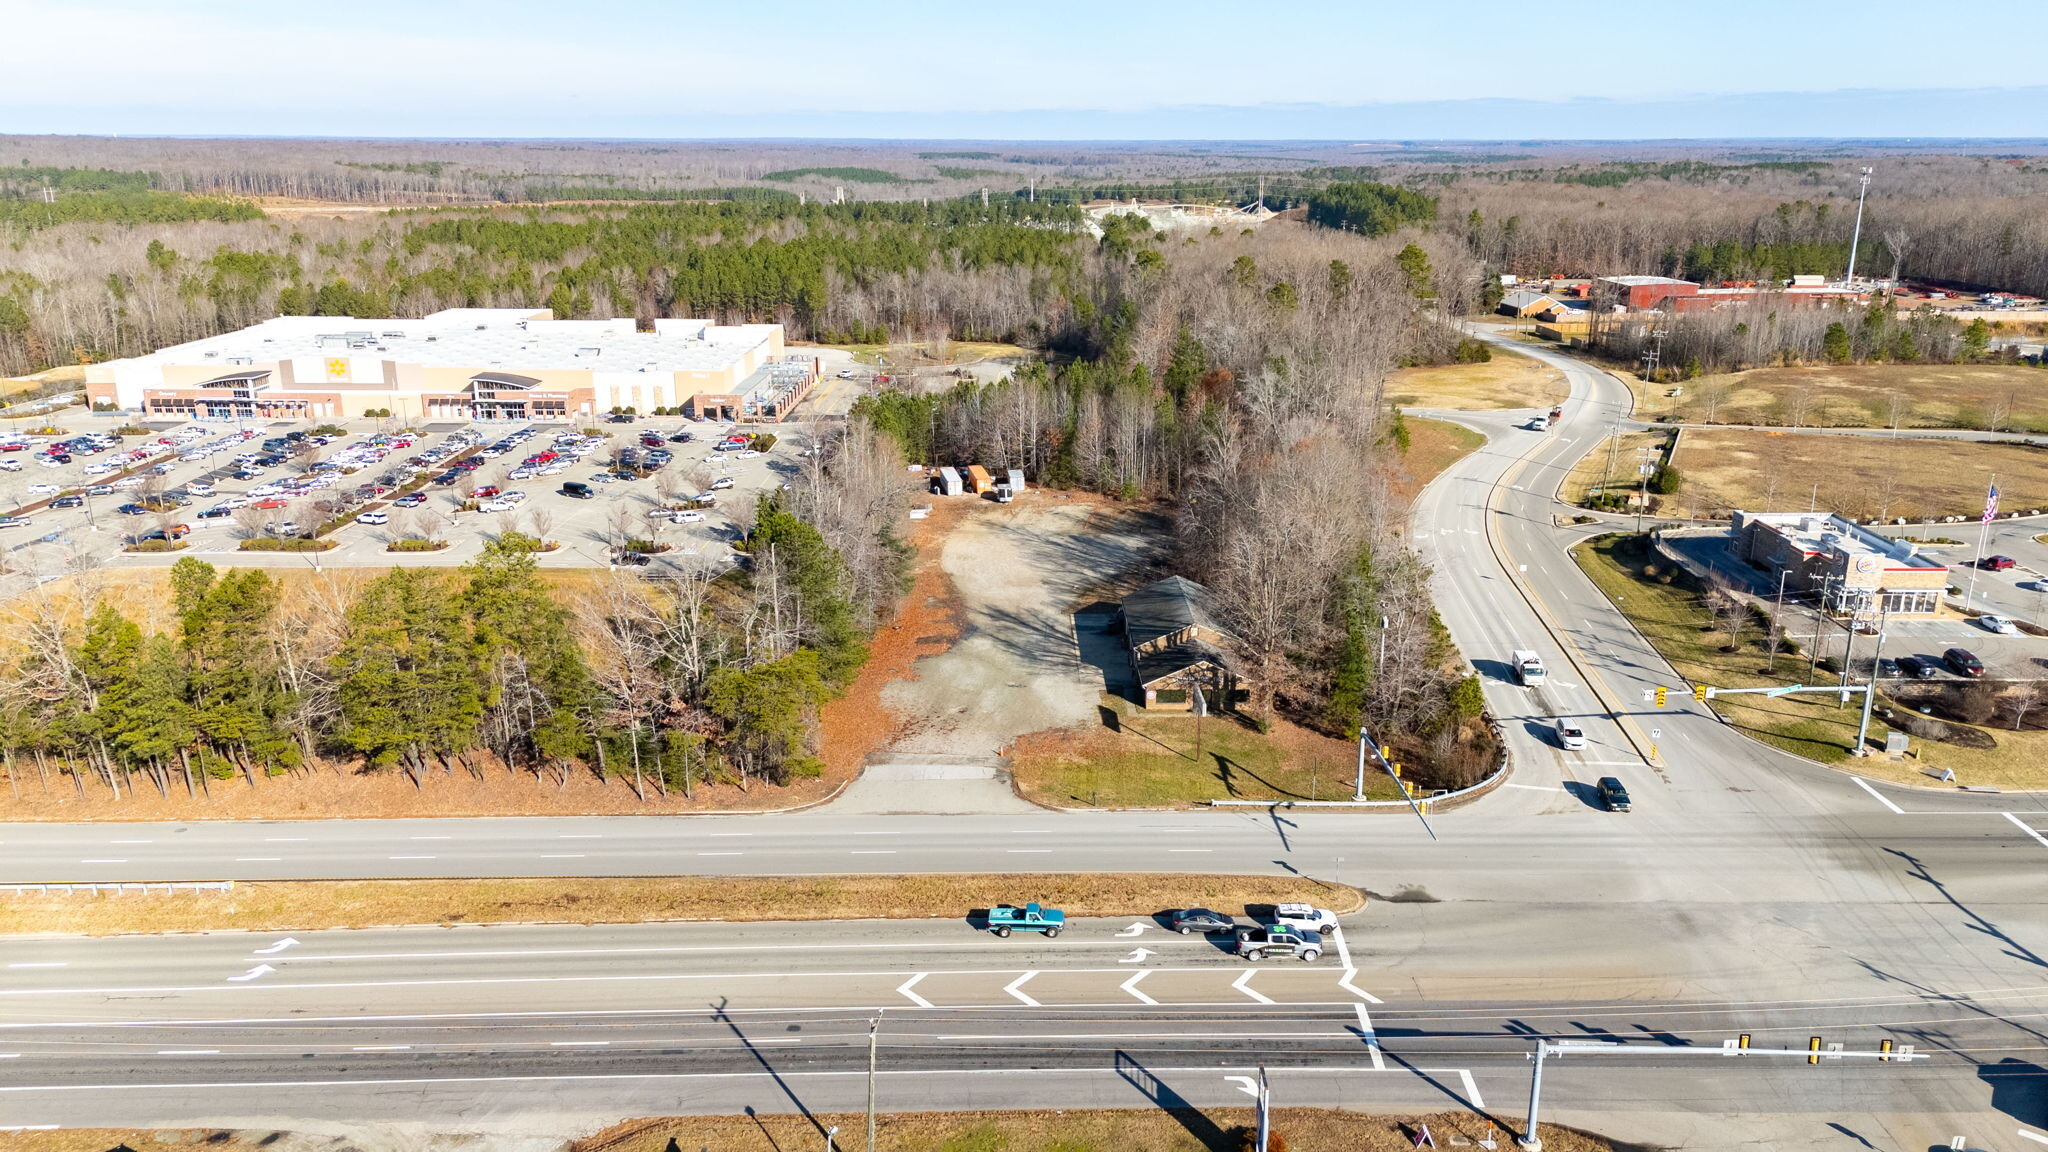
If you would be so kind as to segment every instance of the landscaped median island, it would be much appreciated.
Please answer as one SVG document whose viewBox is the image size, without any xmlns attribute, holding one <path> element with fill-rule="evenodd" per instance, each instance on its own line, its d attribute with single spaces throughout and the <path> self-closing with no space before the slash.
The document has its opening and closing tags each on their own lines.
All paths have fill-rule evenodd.
<svg viewBox="0 0 2048 1152">
<path fill-rule="evenodd" d="M 1993 728 L 1908 713 L 1889 693 L 1921 692 L 1919 682 L 1896 682 L 1881 687 L 1868 739 L 1880 750 L 1890 729 L 1884 717 L 1895 709 L 1902 725 L 1913 728 L 1909 756 L 1896 762 L 1881 754 L 1851 760 L 1860 718 L 1860 699 L 1841 706 L 1832 692 L 1770 698 L 1760 694 L 1715 698 L 1713 708 L 1746 734 L 1791 753 L 1829 764 L 1853 763 L 1856 774 L 1910 784 L 1930 785 L 1930 769 L 1952 769 L 1958 783 L 2015 788 L 2048 788 L 2048 730 Z M 1571 553 L 1581 568 L 1673 668 L 1683 682 L 1670 685 L 1675 693 L 1688 694 L 1694 684 L 1730 689 L 1837 682 L 1839 675 L 1825 667 L 1809 668 L 1809 652 L 1783 641 L 1774 662 L 1767 647 L 1768 631 L 1752 614 L 1711 611 L 1705 593 L 1688 574 L 1652 552 L 1645 536 L 1607 535 L 1577 545 Z M 1960 691 L 1994 690 L 1979 681 Z M 1868 640 L 1858 647 L 1868 654 Z"/>
<path fill-rule="evenodd" d="M 1233 908 L 1297 900 L 1345 914 L 1363 907 L 1365 895 L 1355 888 L 1303 878 L 1164 873 L 1103 875 L 981 873 L 802 877 L 687 876 L 671 877 L 586 877 L 240 882 L 224 892 L 182 890 L 147 894 L 23 893 L 0 903 L 0 934 L 112 935 L 230 930 L 293 931 L 409 925 L 539 922 L 584 924 L 668 921 L 771 921 L 959 918 L 974 909 L 1029 900 L 1064 910 L 1069 917 L 1148 916 L 1166 909 L 1189 907 Z"/>
</svg>

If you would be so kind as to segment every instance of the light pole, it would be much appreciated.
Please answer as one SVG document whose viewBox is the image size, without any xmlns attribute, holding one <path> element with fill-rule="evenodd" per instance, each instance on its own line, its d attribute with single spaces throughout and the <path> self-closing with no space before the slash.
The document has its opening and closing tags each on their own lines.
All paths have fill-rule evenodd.
<svg viewBox="0 0 2048 1152">
<path fill-rule="evenodd" d="M 1873 169 L 1869 167 L 1864 167 L 1860 170 L 1857 214 L 1854 229 L 1852 233 L 1852 245 L 1845 284 L 1854 284 L 1857 249 L 1860 242 L 1860 232 L 1866 194 L 1871 181 Z"/>
<path fill-rule="evenodd" d="M 867 1152 L 876 1152 L 876 1083 L 877 1039 L 881 1015 L 879 1011 L 871 1022 L 868 1051 L 867 1102 Z"/>
<path fill-rule="evenodd" d="M 1867 735 L 1871 717 L 1876 684 L 1881 666 L 1881 657 L 1888 621 L 1888 613 L 1881 613 L 1871 671 L 1865 691 L 1854 754 L 1860 757 L 1868 754 L 1866 744 Z"/>
</svg>

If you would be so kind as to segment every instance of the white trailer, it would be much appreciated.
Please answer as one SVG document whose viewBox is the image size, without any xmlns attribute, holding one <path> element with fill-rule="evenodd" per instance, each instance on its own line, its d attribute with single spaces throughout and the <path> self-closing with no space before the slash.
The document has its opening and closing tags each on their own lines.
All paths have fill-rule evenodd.
<svg viewBox="0 0 2048 1152">
<path fill-rule="evenodd" d="M 1513 669 L 1518 682 L 1523 685 L 1533 687 L 1543 682 L 1547 675 L 1547 671 L 1539 654 L 1532 650 L 1514 650 L 1513 655 Z"/>
<path fill-rule="evenodd" d="M 938 479 L 935 488 L 938 495 L 955 496 L 963 494 L 964 488 L 962 476 L 956 468 L 949 466 L 939 468 Z"/>
</svg>

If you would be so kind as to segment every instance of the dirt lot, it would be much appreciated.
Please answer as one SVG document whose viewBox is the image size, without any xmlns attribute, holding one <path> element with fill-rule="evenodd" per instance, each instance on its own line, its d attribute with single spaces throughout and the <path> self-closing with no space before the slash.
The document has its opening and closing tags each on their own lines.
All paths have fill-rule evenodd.
<svg viewBox="0 0 2048 1152">
<path fill-rule="evenodd" d="M 1684 483 L 1673 501 L 1681 511 L 1694 507 L 1701 516 L 1724 515 L 1728 508 L 1804 508 L 1809 503 L 1854 518 L 1884 517 L 1917 520 L 1981 513 L 1988 482 L 1995 474 L 2005 511 L 2048 508 L 2048 451 L 2020 445 L 1728 430 L 1686 430 L 1674 461 Z"/>
<path fill-rule="evenodd" d="M 901 719 L 900 735 L 888 745 L 889 752 L 980 760 L 997 757 L 1022 734 L 1075 725 L 1093 718 L 1103 673 L 1079 661 L 1071 612 L 1083 602 L 1129 585 L 1154 562 L 1165 542 L 1165 521 L 1148 511 L 1084 495 L 1035 490 L 1009 505 L 953 498 L 966 506 L 960 525 L 947 535 L 939 556 L 942 570 L 958 593 L 958 642 L 939 654 L 916 661 L 913 677 L 892 682 L 881 692 L 880 701 Z"/>
<path fill-rule="evenodd" d="M 1496 348 L 1492 361 L 1476 364 L 1459 364 L 1398 370 L 1388 382 L 1387 391 L 1391 403 L 1405 407 L 1452 409 L 1493 409 L 1539 407 L 1560 402 L 1568 395 L 1568 386 L 1561 372 L 1526 356 Z"/>
<path fill-rule="evenodd" d="M 1767 368 L 1699 378 L 1682 384 L 1682 394 L 1675 402 L 1665 397 L 1669 385 L 1638 385 L 1645 419 L 1670 413 L 1678 422 L 1836 427 L 1892 427 L 1894 397 L 1898 397 L 1898 426 L 1934 428 L 2001 428 L 2014 431 L 2048 432 L 2048 372 L 2028 365 L 1851 365 L 1843 366 Z"/>
</svg>

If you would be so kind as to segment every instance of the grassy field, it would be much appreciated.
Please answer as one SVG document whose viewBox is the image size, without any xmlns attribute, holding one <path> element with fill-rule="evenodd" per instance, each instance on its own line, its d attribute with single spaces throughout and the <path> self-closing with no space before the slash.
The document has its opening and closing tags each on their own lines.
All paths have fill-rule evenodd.
<svg viewBox="0 0 2048 1152">
<path fill-rule="evenodd" d="M 1242 1152 L 1242 1133 L 1256 1121 L 1250 1108 L 1201 1109 L 1028 1111 L 888 1114 L 878 1118 L 877 1147 L 888 1152 Z M 689 1117 L 629 1121 L 575 1143 L 567 1152 L 665 1152 L 670 1149 L 706 1148 L 724 1152 L 784 1152 L 823 1147 L 823 1128 L 838 1126 L 840 1147 L 857 1147 L 864 1138 L 865 1114 L 813 1116 Z M 1491 1132 L 1497 1147 L 1510 1147 L 1514 1136 L 1492 1130 L 1489 1122 L 1464 1112 L 1413 1116 L 1376 1116 L 1336 1110 L 1277 1107 L 1272 1115 L 1271 1134 L 1295 1152 L 1407 1152 L 1415 1147 L 1417 1126 L 1427 1124 L 1437 1148 L 1474 1147 Z M 1545 1148 L 1566 1152 L 1602 1152 L 1615 1146 L 1589 1134 L 1545 1125 L 1540 1133 Z"/>
<path fill-rule="evenodd" d="M 1362 892 L 1317 881 L 1195 874 L 1160 873 L 1122 875 L 936 874 L 823 877 L 633 877 L 261 882 L 237 883 L 231 891 L 115 896 L 24 894 L 0 903 L 0 936 L 45 933 L 104 935 L 244 929 L 254 931 L 314 930 L 408 924 L 543 922 L 586 924 L 674 920 L 733 921 L 953 918 L 996 903 L 1036 900 L 1078 916 L 1145 916 L 1169 907 L 1235 908 L 1278 900 L 1309 900 L 1343 913 L 1363 906 Z"/>
<path fill-rule="evenodd" d="M 1531 358 L 1497 348 L 1490 362 L 1401 369 L 1386 384 L 1390 401 L 1399 406 L 1448 409 L 1504 409 L 1546 406 L 1562 401 L 1568 394 L 1568 386 L 1562 373 Z"/>
<path fill-rule="evenodd" d="M 86 369 L 80 364 L 49 369 L 29 376 L 17 377 L 0 377 L 0 396 L 7 396 L 54 384 L 70 388 L 83 387 Z"/>
<path fill-rule="evenodd" d="M 1403 499 L 1411 500 L 1428 482 L 1459 459 L 1482 446 L 1486 439 L 1483 434 L 1457 424 L 1415 417 L 1403 417 L 1409 432 L 1410 444 L 1401 461 L 1402 471 L 1395 479 L 1393 486 Z"/>
<path fill-rule="evenodd" d="M 944 1112 L 884 1112 L 877 1117 L 877 1147 L 885 1152 L 1242 1152 L 1241 1132 L 1255 1121 L 1250 1108 Z M 866 1114 L 760 1115 L 633 1118 L 561 1147 L 563 1152 L 667 1152 L 671 1149 L 711 1149 L 720 1152 L 793 1152 L 823 1148 L 825 1127 L 839 1128 L 838 1148 L 863 1147 Z M 1383 1117 L 1331 1109 L 1275 1108 L 1271 1131 L 1296 1152 L 1410 1152 L 1417 1126 L 1427 1124 L 1438 1148 L 1474 1147 L 1489 1135 L 1490 1123 L 1465 1112 Z M 35 1133 L 0 1131 L 0 1152 L 162 1152 L 195 1148 L 226 1152 L 255 1152 L 259 1149 L 334 1152 L 369 1146 L 341 1136 L 258 1129 L 83 1129 Z M 1544 1125 L 1540 1134 L 1545 1148 L 1563 1152 L 1611 1152 L 1613 1143 L 1572 1129 Z M 409 1136 L 401 1145 L 408 1148 L 483 1147 L 488 1143 L 453 1139 L 442 1145 L 425 1136 Z M 1496 1147 L 1509 1147 L 1513 1136 L 1494 1131 Z"/>
<path fill-rule="evenodd" d="M 1105 697 L 1105 705 L 1117 713 L 1116 727 L 1034 734 L 1020 740 L 1010 759 L 1017 787 L 1029 800 L 1060 807 L 1181 807 L 1211 800 L 1350 799 L 1355 779 L 1356 746 L 1279 721 L 1267 735 L 1229 717 L 1211 716 L 1201 721 L 1199 755 L 1196 746 L 1196 718 L 1185 714 L 1147 713 L 1123 700 Z M 1368 796 L 1372 799 L 1399 799 L 1399 792 L 1384 774 L 1368 773 Z"/>
<path fill-rule="evenodd" d="M 1637 454 L 1642 449 L 1662 449 L 1669 436 L 1668 432 L 1631 432 L 1603 438 L 1598 446 L 1579 461 L 1568 475 L 1562 487 L 1561 495 L 1567 503 L 1580 504 L 1610 482 L 1617 487 L 1633 491 L 1638 487 L 1636 466 L 1643 457 Z"/>
<path fill-rule="evenodd" d="M 1720 652 L 1728 637 L 1723 631 L 1701 631 L 1712 622 L 1697 593 L 1678 581 L 1667 583 L 1644 572 L 1649 559 L 1631 536 L 1604 536 L 1581 544 L 1572 551 L 1577 563 L 1680 675 L 1685 684 L 1671 686 L 1685 693 L 1696 683 L 1722 688 L 1762 687 L 1811 681 L 1806 656 L 1777 656 L 1777 675 L 1765 675 L 1768 659 L 1760 628 L 1749 626 L 1735 653 Z M 1716 699 L 1713 706 L 1744 732 L 1774 746 L 1825 764 L 1850 762 L 1860 714 L 1855 702 L 1840 708 L 1831 694 L 1797 697 L 1742 696 Z M 1933 765 L 1953 769 L 1962 783 L 2008 787 L 2048 786 L 2048 733 L 1990 732 L 1997 746 L 1986 751 L 1915 738 L 1913 755 L 1897 763 L 1880 756 L 1854 761 L 1857 774 L 1920 785 L 1933 783 L 1921 770 Z M 1880 747 L 1889 729 L 1873 717 L 1869 740 Z"/>
<path fill-rule="evenodd" d="M 1643 418 L 1668 414 L 1680 422 L 1835 427 L 1893 427 L 1913 428 L 1998 428 L 2014 431 L 2048 432 L 2048 371 L 2025 365 L 1853 365 L 1810 367 L 1773 367 L 1705 377 L 1681 383 L 1682 395 L 1674 401 L 1664 395 L 1671 385 L 1635 383 Z"/>
<path fill-rule="evenodd" d="M 1674 463 L 1684 480 L 1672 502 L 1680 511 L 1693 507 L 1701 516 L 1721 516 L 1732 508 L 1781 510 L 1814 506 L 1859 519 L 1877 517 L 1921 520 L 1981 514 L 1989 481 L 1995 474 L 2005 511 L 2048 508 L 2048 451 L 2017 444 L 1832 435 L 1769 431 L 1685 430 Z"/>
<path fill-rule="evenodd" d="M 969 364 L 988 359 L 1032 357 L 1036 354 L 1020 346 L 993 342 L 948 341 L 940 343 L 890 344 L 858 344 L 826 345 L 851 352 L 857 362 L 869 365 L 884 365 L 892 367 L 914 367 L 953 364 Z"/>
</svg>

